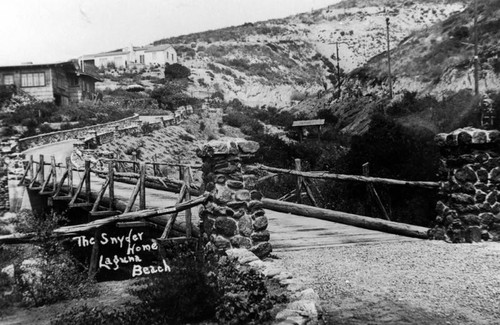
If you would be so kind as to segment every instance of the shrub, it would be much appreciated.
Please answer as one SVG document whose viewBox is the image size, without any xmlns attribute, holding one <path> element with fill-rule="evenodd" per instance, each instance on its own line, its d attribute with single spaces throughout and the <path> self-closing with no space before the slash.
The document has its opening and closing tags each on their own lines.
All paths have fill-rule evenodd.
<svg viewBox="0 0 500 325">
<path fill-rule="evenodd" d="M 35 233 L 35 238 L 41 248 L 31 266 L 25 267 L 16 266 L 15 282 L 17 291 L 22 295 L 22 302 L 28 306 L 39 306 L 54 303 L 62 300 L 85 297 L 94 295 L 96 291 L 93 281 L 88 278 L 86 270 L 62 246 L 60 242 L 51 236 L 54 229 L 68 221 L 65 217 L 54 213 L 41 216 L 36 216 L 30 211 L 24 210 L 16 226 L 18 231 L 28 233 Z"/>
<path fill-rule="evenodd" d="M 270 319 L 270 310 L 274 302 L 283 302 L 283 297 L 276 297 L 269 295 L 262 276 L 252 269 L 238 265 L 226 257 L 218 257 L 209 251 L 196 251 L 191 244 L 171 244 L 165 248 L 167 257 L 170 261 L 171 272 L 166 275 L 157 275 L 140 279 L 137 286 L 131 292 L 139 298 L 140 302 L 135 304 L 127 304 L 123 310 L 110 310 L 105 307 L 90 308 L 86 306 L 82 306 L 58 315 L 53 324 L 57 325 L 70 323 L 74 325 L 93 324 L 169 324 L 192 323 L 209 320 L 213 320 L 220 324 L 246 324 L 250 323 L 259 324 Z"/>
<path fill-rule="evenodd" d="M 173 63 L 175 64 L 166 64 L 164 74 L 165 72 L 165 78 L 170 80 L 177 79 L 184 79 L 189 77 L 191 73 L 189 68 L 177 63 Z"/>
</svg>

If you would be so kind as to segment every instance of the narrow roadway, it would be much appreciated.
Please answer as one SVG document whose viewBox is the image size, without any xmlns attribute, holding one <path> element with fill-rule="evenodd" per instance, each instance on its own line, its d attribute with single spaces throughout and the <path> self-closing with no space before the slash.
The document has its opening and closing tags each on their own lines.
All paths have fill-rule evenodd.
<svg viewBox="0 0 500 325">
<path fill-rule="evenodd" d="M 375 231 L 337 223 L 311 218 L 267 210 L 266 214 L 269 220 L 268 228 L 271 233 L 271 242 L 275 251 L 301 250 L 305 249 L 349 245 L 386 242 L 393 242 L 416 241 L 417 239 Z M 45 155 L 45 161 L 50 163 L 50 156 L 54 155 L 57 163 L 65 163 L 65 159 L 72 153 L 74 140 L 69 140 L 32 149 L 25 151 L 27 159 L 31 154 L 37 162 L 40 153 Z M 146 188 L 146 208 L 159 208 L 174 205 L 177 199 L 177 194 L 169 192 Z M 133 185 L 115 182 L 115 196 L 123 201 L 127 201 L 133 189 Z M 104 180 L 92 174 L 92 191 L 98 191 L 101 187 Z M 194 208 L 193 223 L 199 223 L 198 214 Z M 83 173 L 75 173 L 74 180 L 76 185 Z M 184 219 L 181 213 L 178 220 Z M 62 171 L 58 171 L 58 175 L 62 175 Z"/>
</svg>

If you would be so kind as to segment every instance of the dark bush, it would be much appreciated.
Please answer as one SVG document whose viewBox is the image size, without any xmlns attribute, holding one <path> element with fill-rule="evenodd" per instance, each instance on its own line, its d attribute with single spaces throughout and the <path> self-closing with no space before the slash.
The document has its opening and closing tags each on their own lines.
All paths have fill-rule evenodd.
<svg viewBox="0 0 500 325">
<path fill-rule="evenodd" d="M 175 64 L 166 64 L 165 69 L 165 78 L 169 80 L 178 79 L 184 79 L 189 77 L 191 73 L 189 68 L 177 63 L 173 63 Z"/>
</svg>

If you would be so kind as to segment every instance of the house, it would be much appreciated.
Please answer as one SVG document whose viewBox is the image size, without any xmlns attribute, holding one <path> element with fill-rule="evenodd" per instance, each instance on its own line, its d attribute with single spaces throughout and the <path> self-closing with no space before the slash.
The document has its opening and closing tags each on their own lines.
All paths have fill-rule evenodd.
<svg viewBox="0 0 500 325">
<path fill-rule="evenodd" d="M 10 88 L 15 92 L 22 91 L 42 101 L 54 101 L 56 105 L 60 105 L 64 106 L 70 103 L 76 103 L 88 99 L 92 100 L 96 98 L 95 83 L 101 81 L 97 73 L 92 72 L 88 68 L 86 72 L 82 71 L 76 61 L 69 61 L 65 62 L 38 64 L 28 63 L 6 66 L 0 66 L 0 85 L 6 88 Z"/>
<path fill-rule="evenodd" d="M 172 45 L 166 44 L 155 46 L 151 45 L 139 47 L 130 46 L 112 51 L 89 55 L 85 55 L 79 58 L 80 65 L 87 64 L 91 64 L 99 68 L 107 68 L 109 67 L 122 69 L 124 68 L 143 67 L 151 65 L 160 65 L 177 63 L 177 54 Z"/>
</svg>

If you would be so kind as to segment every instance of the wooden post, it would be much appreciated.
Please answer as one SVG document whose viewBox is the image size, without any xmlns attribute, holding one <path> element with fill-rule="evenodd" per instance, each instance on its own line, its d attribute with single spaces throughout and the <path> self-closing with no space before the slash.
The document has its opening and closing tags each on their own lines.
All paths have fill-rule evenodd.
<svg viewBox="0 0 500 325">
<path fill-rule="evenodd" d="M 33 181 L 34 177 L 34 167 L 35 169 L 34 165 L 33 160 L 33 155 L 30 155 L 30 181 Z"/>
<path fill-rule="evenodd" d="M 71 196 L 72 196 L 73 192 L 73 172 L 72 165 L 70 157 L 67 157 L 66 159 L 66 163 L 68 174 L 68 195 Z"/>
<path fill-rule="evenodd" d="M 85 190 L 87 202 L 90 202 L 91 188 L 91 183 L 90 174 L 91 170 L 90 166 L 90 162 L 91 161 L 87 160 L 85 162 Z"/>
<path fill-rule="evenodd" d="M 303 140 L 303 127 L 299 127 L 299 142 L 302 142 Z"/>
<path fill-rule="evenodd" d="M 88 273 L 89 278 L 94 278 L 97 273 L 98 269 L 99 251 L 99 244 L 100 240 L 98 238 L 100 237 L 101 233 L 101 229 L 99 228 L 98 227 L 94 233 L 94 244 L 92 248 L 92 250 L 89 268 Z"/>
<path fill-rule="evenodd" d="M 53 154 L 51 157 L 51 167 L 53 175 L 52 184 L 53 187 L 52 188 L 54 192 L 56 191 L 57 187 L 57 179 L 56 164 L 55 157 Z"/>
<path fill-rule="evenodd" d="M 139 209 L 142 210 L 146 209 L 146 188 L 145 184 L 146 172 L 146 165 L 143 161 L 140 165 L 140 194 Z"/>
<path fill-rule="evenodd" d="M 371 216 L 371 198 L 370 183 L 367 183 L 366 186 L 366 195 L 365 208 L 365 212 L 367 216 Z M 362 175 L 368 177 L 369 175 L 369 162 L 367 162 L 362 165 Z"/>
<path fill-rule="evenodd" d="M 39 158 L 39 183 L 42 184 L 44 183 L 45 176 L 44 175 L 44 168 L 45 170 L 44 161 L 44 155 L 40 155 Z"/>
<path fill-rule="evenodd" d="M 382 213 L 382 214 L 386 220 L 390 220 L 390 219 L 386 210 L 376 190 L 373 185 L 373 184 L 369 183 L 367 186 L 367 192 L 368 197 L 374 196 L 373 197 L 374 199 L 380 209 Z M 364 176 L 368 176 L 369 172 L 369 164 L 368 162 L 364 164 L 363 165 L 363 174 Z"/>
<path fill-rule="evenodd" d="M 297 177 L 296 184 L 296 192 L 297 198 L 296 202 L 298 203 L 302 203 L 301 194 L 302 189 L 303 177 L 298 175 Z M 301 170 L 301 160 L 299 159 L 295 159 L 295 170 L 300 172 Z"/>
<path fill-rule="evenodd" d="M 190 174 L 187 169 L 189 167 L 181 167 L 182 170 L 183 168 L 184 183 L 186 184 L 187 190 L 185 196 L 185 200 L 190 202 L 191 198 L 189 190 L 191 186 L 191 179 Z M 187 209 L 185 212 L 186 228 L 186 237 L 190 238 L 192 235 L 192 218 L 191 209 Z"/>
<path fill-rule="evenodd" d="M 179 180 L 183 180 L 184 178 L 184 172 L 183 168 L 180 164 L 178 165 L 179 169 Z"/>
<path fill-rule="evenodd" d="M 109 210 L 112 211 L 114 210 L 114 163 L 111 159 L 108 164 L 108 168 L 109 188 L 109 197 L 110 199 Z"/>
</svg>

